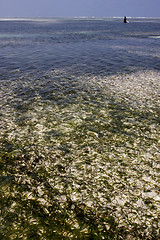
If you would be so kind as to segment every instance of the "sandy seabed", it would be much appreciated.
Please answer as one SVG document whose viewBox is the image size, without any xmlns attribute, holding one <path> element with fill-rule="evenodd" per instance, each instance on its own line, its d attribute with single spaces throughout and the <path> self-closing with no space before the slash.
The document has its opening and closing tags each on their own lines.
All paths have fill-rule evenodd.
<svg viewBox="0 0 160 240">
<path fill-rule="evenodd" d="M 160 113 L 159 104 L 160 76 L 158 71 L 151 70 L 105 76 L 91 76 L 87 75 L 77 77 L 68 73 L 64 70 L 53 70 L 43 74 L 39 79 L 35 74 L 22 76 L 20 72 L 18 77 L 11 81 L 1 80 L 0 87 L 0 156 L 1 188 L 0 203 L 2 207 L 0 220 L 1 224 L 0 233 L 1 239 L 147 239 L 159 239 L 160 219 L 160 174 L 159 127 Z"/>
</svg>

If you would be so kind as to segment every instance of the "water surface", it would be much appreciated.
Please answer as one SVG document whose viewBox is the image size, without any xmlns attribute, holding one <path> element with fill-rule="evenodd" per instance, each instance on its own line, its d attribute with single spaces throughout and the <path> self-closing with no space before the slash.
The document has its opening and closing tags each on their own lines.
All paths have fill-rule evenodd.
<svg viewBox="0 0 160 240">
<path fill-rule="evenodd" d="M 160 165 L 159 156 L 159 106 L 160 34 L 159 30 L 160 19 L 131 18 L 129 24 L 123 24 L 123 19 L 118 18 L 88 19 L 70 19 L 55 18 L 51 19 L 1 19 L 0 26 L 0 151 L 1 219 L 0 235 L 2 239 L 130 239 L 158 239 L 159 229 L 159 213 L 160 209 L 159 176 Z"/>
</svg>

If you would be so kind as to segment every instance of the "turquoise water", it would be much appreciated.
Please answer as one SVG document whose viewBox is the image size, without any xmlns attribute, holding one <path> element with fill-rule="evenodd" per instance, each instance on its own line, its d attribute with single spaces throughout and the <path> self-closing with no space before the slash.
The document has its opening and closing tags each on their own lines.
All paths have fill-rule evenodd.
<svg viewBox="0 0 160 240">
<path fill-rule="evenodd" d="M 160 209 L 159 174 L 160 167 L 159 150 L 159 77 L 160 64 L 159 19 L 130 19 L 130 24 L 123 24 L 123 19 L 112 18 L 96 19 L 63 19 L 16 19 L 0 21 L 0 45 L 1 49 L 0 64 L 0 145 L 1 224 L 0 233 L 1 239 L 130 239 L 158 239 L 159 233 L 159 213 Z"/>
</svg>

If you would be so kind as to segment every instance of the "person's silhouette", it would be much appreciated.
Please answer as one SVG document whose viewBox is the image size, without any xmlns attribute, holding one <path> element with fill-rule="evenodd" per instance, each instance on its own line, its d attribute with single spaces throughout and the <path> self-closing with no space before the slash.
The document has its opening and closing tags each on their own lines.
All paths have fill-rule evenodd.
<svg viewBox="0 0 160 240">
<path fill-rule="evenodd" d="M 127 23 L 127 19 L 125 15 L 124 19 L 124 23 Z"/>
</svg>

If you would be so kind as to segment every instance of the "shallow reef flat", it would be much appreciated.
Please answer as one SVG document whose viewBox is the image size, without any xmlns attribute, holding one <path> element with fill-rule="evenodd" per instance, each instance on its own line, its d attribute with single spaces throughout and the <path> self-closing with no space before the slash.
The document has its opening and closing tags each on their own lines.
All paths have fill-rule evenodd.
<svg viewBox="0 0 160 240">
<path fill-rule="evenodd" d="M 0 232 L 1 239 L 134 239 L 159 239 L 160 219 L 160 178 L 159 123 L 160 119 L 159 98 L 159 72 L 151 70 L 127 73 L 119 73 L 107 76 L 91 75 L 76 76 L 66 69 L 54 69 L 47 72 L 34 72 L 24 74 L 20 71 L 13 71 L 11 80 L 1 79 L 0 84 L 0 179 L 1 190 L 0 194 L 1 214 L 0 219 L 1 223 Z"/>
</svg>

